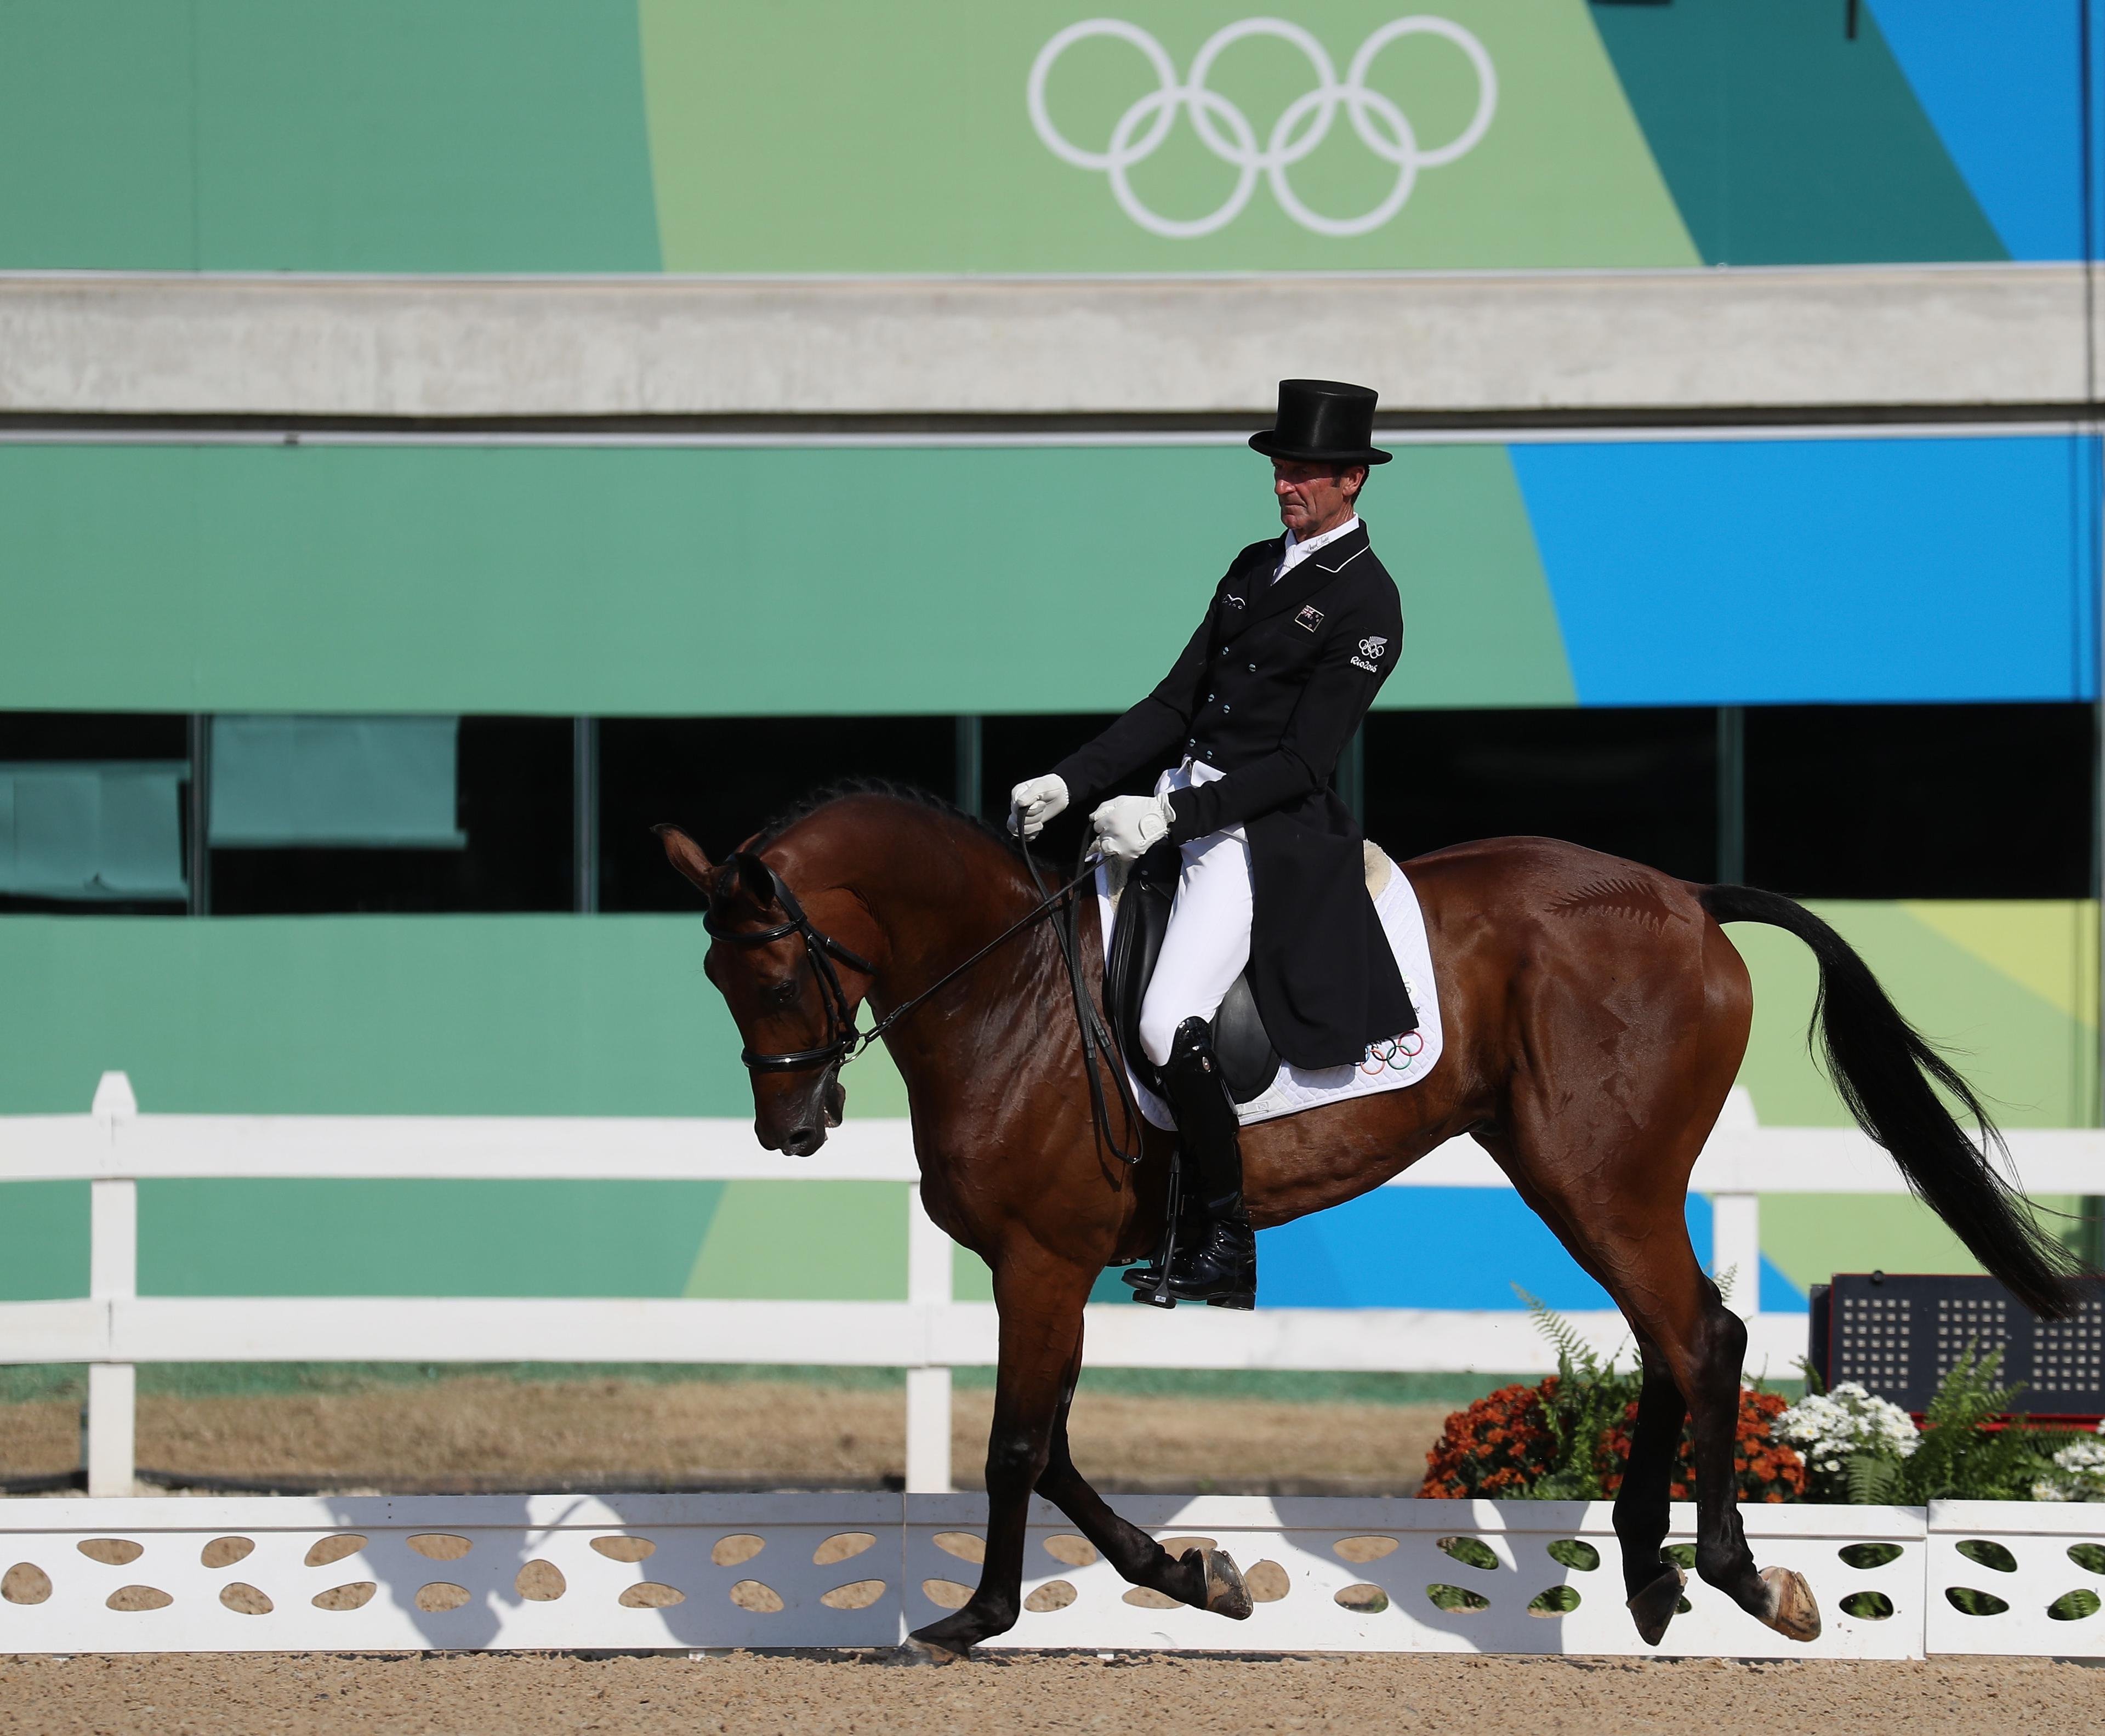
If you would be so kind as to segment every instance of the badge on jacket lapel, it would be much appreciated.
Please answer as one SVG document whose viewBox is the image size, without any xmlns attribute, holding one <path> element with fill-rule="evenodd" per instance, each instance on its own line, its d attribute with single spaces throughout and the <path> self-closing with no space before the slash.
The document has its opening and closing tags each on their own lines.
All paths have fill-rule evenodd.
<svg viewBox="0 0 2105 1736">
<path fill-rule="evenodd" d="M 1325 618 L 1323 612 L 1312 605 L 1305 605 L 1295 617 L 1295 625 L 1312 632 L 1319 629 Z"/>
</svg>

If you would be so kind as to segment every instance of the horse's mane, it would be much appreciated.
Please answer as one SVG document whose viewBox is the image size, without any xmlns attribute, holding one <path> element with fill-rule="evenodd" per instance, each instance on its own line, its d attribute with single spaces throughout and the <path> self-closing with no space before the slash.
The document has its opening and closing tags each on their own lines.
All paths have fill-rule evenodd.
<svg viewBox="0 0 2105 1736">
<path fill-rule="evenodd" d="M 928 811 L 972 828 L 1021 861 L 1021 850 L 1005 826 L 968 814 L 952 802 L 917 786 L 879 777 L 853 776 L 830 782 L 807 793 L 766 821 L 748 847 L 756 850 L 765 849 L 788 829 L 836 802 L 861 797 L 888 799 Z"/>
</svg>

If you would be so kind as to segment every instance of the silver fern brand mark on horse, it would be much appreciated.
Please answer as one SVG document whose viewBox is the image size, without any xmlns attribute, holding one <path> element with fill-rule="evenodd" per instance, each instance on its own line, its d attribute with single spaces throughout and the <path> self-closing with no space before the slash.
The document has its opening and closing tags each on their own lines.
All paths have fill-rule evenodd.
<svg viewBox="0 0 2105 1736">
<path fill-rule="evenodd" d="M 1107 174 L 1115 198 L 1133 221 L 1153 234 L 1171 239 L 1193 239 L 1216 232 L 1240 215 L 1263 173 L 1280 207 L 1305 230 L 1335 239 L 1366 234 L 1389 221 L 1410 199 L 1420 170 L 1452 163 L 1475 147 L 1491 123 L 1497 102 L 1497 79 L 1490 57 L 1477 38 L 1458 23 L 1431 15 L 1397 19 L 1375 30 L 1360 45 L 1342 82 L 1325 47 L 1304 27 L 1278 18 L 1250 18 L 1222 27 L 1202 44 L 1184 80 L 1159 40 L 1138 25 L 1119 19 L 1093 19 L 1071 25 L 1052 37 L 1034 60 L 1026 88 L 1029 114 L 1039 138 L 1053 154 L 1076 167 Z M 1128 42 L 1146 58 L 1158 87 L 1134 102 L 1112 127 L 1106 150 L 1097 152 L 1075 145 L 1055 125 L 1047 104 L 1047 85 L 1057 63 L 1072 44 L 1100 36 Z M 1409 36 L 1436 36 L 1459 49 L 1473 69 L 1478 98 L 1470 121 L 1455 138 L 1435 148 L 1423 148 L 1401 107 L 1365 82 L 1377 57 L 1391 44 Z M 1162 146 L 1181 112 L 1187 112 L 1204 149 L 1239 172 L 1236 185 L 1224 203 L 1207 215 L 1187 220 L 1163 216 L 1149 208 L 1133 190 L 1128 172 Z M 1342 107 L 1362 144 L 1397 171 L 1393 185 L 1375 208 L 1356 217 L 1330 217 L 1311 209 L 1294 190 L 1287 172 L 1324 143 Z M 1228 47 L 1253 36 L 1277 39 L 1299 51 L 1315 74 L 1316 86 L 1282 109 L 1261 147 L 1251 121 L 1236 104 L 1206 86 L 1216 60 Z"/>
</svg>

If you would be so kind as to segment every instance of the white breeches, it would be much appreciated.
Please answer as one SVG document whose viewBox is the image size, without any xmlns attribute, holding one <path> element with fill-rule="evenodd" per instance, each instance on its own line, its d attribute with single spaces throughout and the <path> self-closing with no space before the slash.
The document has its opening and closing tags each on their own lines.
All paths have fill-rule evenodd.
<svg viewBox="0 0 2105 1736">
<path fill-rule="evenodd" d="M 1179 881 L 1164 944 L 1142 1005 L 1139 1029 L 1142 1048 L 1157 1067 L 1168 1061 L 1176 1031 L 1184 1020 L 1195 1016 L 1211 1020 L 1249 957 L 1253 903 L 1249 844 L 1240 825 L 1183 845 Z"/>
</svg>

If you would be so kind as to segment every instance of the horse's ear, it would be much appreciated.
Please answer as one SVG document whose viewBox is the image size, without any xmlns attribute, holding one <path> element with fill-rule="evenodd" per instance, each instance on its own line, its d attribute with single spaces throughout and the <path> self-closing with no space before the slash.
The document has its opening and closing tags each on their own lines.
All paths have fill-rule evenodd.
<svg viewBox="0 0 2105 1736">
<path fill-rule="evenodd" d="M 701 847 L 677 826 L 660 823 L 653 828 L 661 841 L 669 864 L 708 895 L 713 897 L 723 869 L 711 864 Z"/>
</svg>

